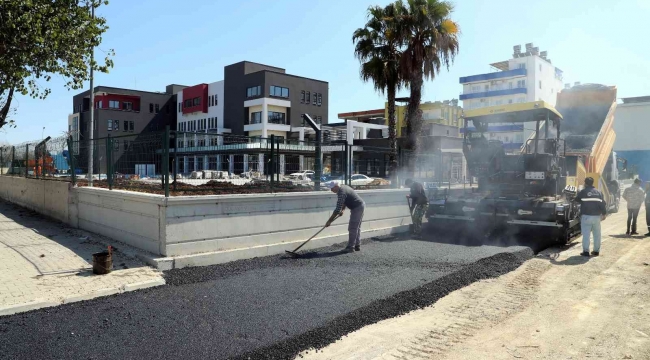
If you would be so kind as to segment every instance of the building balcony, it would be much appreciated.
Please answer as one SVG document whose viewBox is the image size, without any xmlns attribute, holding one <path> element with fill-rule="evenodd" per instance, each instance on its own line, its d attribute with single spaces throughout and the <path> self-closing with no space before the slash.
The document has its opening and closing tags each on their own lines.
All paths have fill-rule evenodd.
<svg viewBox="0 0 650 360">
<path fill-rule="evenodd" d="M 510 95 L 523 94 L 527 94 L 527 88 L 522 87 L 520 88 L 506 89 L 502 90 L 498 90 L 483 92 L 469 93 L 465 94 L 461 94 L 459 98 L 460 100 L 464 100 L 480 98 L 500 96 Z"/>
<path fill-rule="evenodd" d="M 516 69 L 512 70 L 497 72 L 476 75 L 464 77 L 460 77 L 459 82 L 460 84 L 464 84 L 473 82 L 477 82 L 493 80 L 507 78 L 512 77 L 527 76 L 527 69 Z"/>
</svg>

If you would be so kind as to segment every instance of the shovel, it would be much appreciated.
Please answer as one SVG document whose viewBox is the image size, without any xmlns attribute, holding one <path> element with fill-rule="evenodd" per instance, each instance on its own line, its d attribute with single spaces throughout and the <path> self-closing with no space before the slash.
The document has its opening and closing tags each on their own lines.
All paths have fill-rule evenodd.
<svg viewBox="0 0 650 360">
<path fill-rule="evenodd" d="M 327 226 L 323 226 L 320 230 L 304 242 L 299 246 L 292 251 L 286 250 L 284 251 L 288 254 L 294 257 L 300 257 L 301 255 L 297 253 L 297 251 L 322 232 Z M 339 215 L 333 219 L 332 222 L 342 216 L 340 215 Z"/>
<path fill-rule="evenodd" d="M 414 228 L 413 212 L 411 209 L 411 205 L 410 198 L 407 198 L 407 203 L 409 207 L 410 214 L 412 222 L 413 223 L 409 225 L 409 231 L 412 235 L 413 234 Z"/>
</svg>

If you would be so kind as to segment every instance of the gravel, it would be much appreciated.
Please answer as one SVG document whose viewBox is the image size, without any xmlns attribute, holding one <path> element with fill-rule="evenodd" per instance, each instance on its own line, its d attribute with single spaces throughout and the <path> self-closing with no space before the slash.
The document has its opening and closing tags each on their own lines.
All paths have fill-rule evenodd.
<svg viewBox="0 0 650 360">
<path fill-rule="evenodd" d="M 60 358 L 97 359 L 101 358 L 142 359 L 158 358 L 267 359 L 292 358 L 303 350 L 322 347 L 363 326 L 429 305 L 450 292 L 482 279 L 498 276 L 514 269 L 534 254 L 529 247 L 463 246 L 439 242 L 401 238 L 384 238 L 363 243 L 361 252 L 343 254 L 338 247 L 323 248 L 299 259 L 276 256 L 246 260 L 215 266 L 173 270 L 164 274 L 169 285 L 0 318 L 0 351 L 3 359 Z"/>
</svg>

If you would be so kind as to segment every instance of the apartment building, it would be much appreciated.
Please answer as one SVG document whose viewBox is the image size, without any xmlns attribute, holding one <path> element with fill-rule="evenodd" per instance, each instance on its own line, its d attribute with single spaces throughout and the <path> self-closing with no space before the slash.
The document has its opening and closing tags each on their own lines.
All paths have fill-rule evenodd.
<svg viewBox="0 0 650 360">
<path fill-rule="evenodd" d="M 556 104 L 557 93 L 563 89 L 563 71 L 553 65 L 546 51 L 539 51 L 539 47 L 534 47 L 533 43 L 527 43 L 523 52 L 520 45 L 516 45 L 511 59 L 490 64 L 494 70 L 493 72 L 461 77 L 458 82 L 464 87 L 459 99 L 463 101 L 463 109 L 475 109 L 484 107 L 538 101 L 544 101 L 552 106 Z M 489 128 L 488 137 L 492 140 L 503 141 L 505 150 L 518 151 L 524 142 L 534 130 L 531 124 L 524 123 L 523 125 L 501 124 L 495 124 Z"/>
<path fill-rule="evenodd" d="M 87 172 L 88 159 L 87 146 L 81 145 L 89 138 L 90 128 L 90 111 L 94 111 L 94 120 L 93 139 L 101 139 L 109 136 L 117 138 L 113 143 L 113 163 L 118 162 L 125 154 L 130 143 L 143 133 L 163 131 L 168 124 L 171 129 L 175 129 L 176 121 L 175 101 L 173 93 L 174 87 L 169 85 L 165 92 L 153 92 L 102 86 L 96 86 L 94 90 L 94 104 L 90 104 L 90 89 L 78 94 L 73 97 L 73 112 L 68 118 L 68 129 L 70 134 L 77 143 L 75 151 L 77 158 L 76 168 L 83 172 Z M 98 173 L 106 170 L 106 156 L 97 155 L 93 172 Z M 129 134 L 128 138 L 118 138 Z"/>
</svg>

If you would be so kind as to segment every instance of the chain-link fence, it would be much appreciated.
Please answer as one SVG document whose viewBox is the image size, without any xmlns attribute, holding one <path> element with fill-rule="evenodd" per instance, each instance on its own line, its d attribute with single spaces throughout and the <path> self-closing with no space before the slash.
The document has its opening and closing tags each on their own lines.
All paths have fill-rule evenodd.
<svg viewBox="0 0 650 360">
<path fill-rule="evenodd" d="M 289 139 L 273 135 L 266 138 L 201 132 L 168 131 L 76 141 L 71 137 L 48 138 L 38 141 L 0 148 L 1 174 L 72 181 L 75 185 L 130 190 L 168 195 L 259 193 L 326 190 L 329 181 L 336 180 L 359 189 L 390 187 L 391 169 L 389 148 L 347 144 L 345 140 L 333 139 L 320 143 L 311 138 L 303 140 Z M 89 156 L 93 157 L 92 172 L 89 172 Z"/>
</svg>

